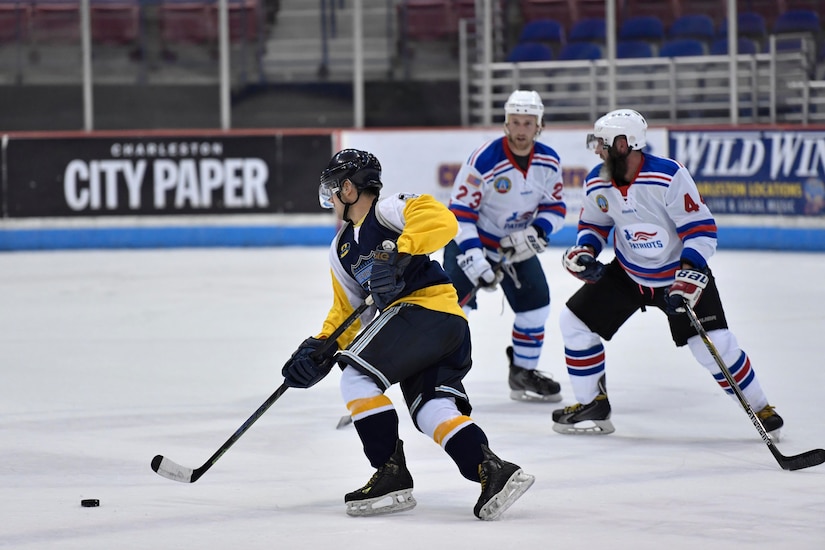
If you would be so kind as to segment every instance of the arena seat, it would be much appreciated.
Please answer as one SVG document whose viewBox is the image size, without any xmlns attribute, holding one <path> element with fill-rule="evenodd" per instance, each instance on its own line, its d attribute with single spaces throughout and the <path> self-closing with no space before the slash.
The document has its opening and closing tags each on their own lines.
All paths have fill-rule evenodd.
<svg viewBox="0 0 825 550">
<path fill-rule="evenodd" d="M 568 42 L 589 42 L 593 43 L 604 44 L 606 40 L 606 24 L 604 18 L 592 17 L 577 20 L 568 34 Z"/>
<path fill-rule="evenodd" d="M 22 2 L 0 2 L 0 44 L 4 43 L 23 42 L 28 39 L 32 8 L 28 3 Z"/>
<path fill-rule="evenodd" d="M 399 25 L 401 31 L 408 40 L 417 41 L 439 40 L 457 35 L 457 26 L 450 0 L 405 0 L 397 5 Z"/>
<path fill-rule="evenodd" d="M 554 60 L 554 55 L 552 49 L 548 46 L 541 43 L 526 42 L 518 44 L 512 48 L 506 57 L 506 61 L 513 63 L 520 62 L 543 61 Z"/>
</svg>

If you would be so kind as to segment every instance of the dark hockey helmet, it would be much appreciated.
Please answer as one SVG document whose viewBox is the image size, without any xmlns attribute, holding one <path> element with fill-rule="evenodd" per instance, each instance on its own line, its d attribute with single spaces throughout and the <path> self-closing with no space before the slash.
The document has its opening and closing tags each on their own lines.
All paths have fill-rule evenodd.
<svg viewBox="0 0 825 550">
<path fill-rule="evenodd" d="M 356 187 L 360 191 L 367 189 L 378 195 L 383 185 L 381 181 L 381 166 L 377 158 L 371 153 L 355 149 L 344 149 L 333 156 L 327 167 L 322 173 L 320 178 L 319 199 L 323 207 L 332 208 L 331 196 L 338 191 L 345 180 L 349 179 Z"/>
</svg>

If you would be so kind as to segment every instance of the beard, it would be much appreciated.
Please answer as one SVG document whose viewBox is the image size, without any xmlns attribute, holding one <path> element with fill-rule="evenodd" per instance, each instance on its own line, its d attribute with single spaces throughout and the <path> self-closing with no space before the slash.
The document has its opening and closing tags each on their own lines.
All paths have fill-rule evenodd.
<svg viewBox="0 0 825 550">
<path fill-rule="evenodd" d="M 614 148 L 608 148 L 608 155 L 605 160 L 600 174 L 603 178 L 613 180 L 619 187 L 631 184 L 626 175 L 628 170 L 628 158 L 629 152 L 623 155 L 616 153 Z"/>
</svg>

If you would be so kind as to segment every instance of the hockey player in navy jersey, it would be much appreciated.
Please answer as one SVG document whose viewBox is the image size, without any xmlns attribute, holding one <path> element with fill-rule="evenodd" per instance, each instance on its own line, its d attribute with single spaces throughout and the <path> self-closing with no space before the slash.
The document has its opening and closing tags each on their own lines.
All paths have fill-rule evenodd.
<svg viewBox="0 0 825 550">
<path fill-rule="evenodd" d="M 503 461 L 490 450 L 485 432 L 470 418 L 471 408 L 462 380 L 471 368 L 471 343 L 468 324 L 452 284 L 440 264 L 428 256 L 443 247 L 458 231 L 456 220 L 446 207 L 429 195 L 395 194 L 379 201 L 381 170 L 377 157 L 365 151 L 346 149 L 335 154 L 321 176 L 319 195 L 322 207 L 334 209 L 343 224 L 329 250 L 334 301 L 319 335 L 306 339 L 281 370 L 289 387 L 308 388 L 324 378 L 336 362 L 342 369 L 340 388 L 369 463 L 377 470 L 365 486 L 344 496 L 349 516 L 363 516 L 403 511 L 417 505 L 412 495 L 413 479 L 407 467 L 395 407 L 384 391 L 399 383 L 415 427 L 442 447 L 465 478 L 481 484 L 481 493 L 473 512 L 482 520 L 495 520 L 532 485 L 534 478 L 512 463 Z M 370 295 L 375 303 L 339 338 L 328 354 L 316 359 L 314 353 L 324 341 Z"/>
<path fill-rule="evenodd" d="M 598 119 L 587 142 L 604 161 L 587 174 L 576 244 L 565 252 L 562 263 L 569 272 L 586 283 L 567 302 L 559 317 L 568 373 L 577 403 L 553 412 L 554 430 L 565 434 L 585 433 L 606 434 L 614 431 L 606 385 L 604 340 L 609 340 L 634 312 L 653 306 L 666 312 L 672 338 L 677 346 L 687 345 L 696 360 L 710 372 L 724 391 L 733 395 L 726 378 L 685 314 L 685 302 L 691 306 L 716 345 L 722 358 L 770 437 L 777 441 L 784 421 L 769 404 L 746 352 L 741 349 L 728 324 L 708 261 L 717 249 L 717 229 L 715 219 L 703 201 L 687 168 L 676 161 L 643 152 L 646 142 L 647 123 L 641 114 L 631 109 L 618 109 Z M 613 229 L 615 258 L 606 266 L 596 260 Z"/>
<path fill-rule="evenodd" d="M 467 296 L 476 285 L 492 290 L 500 283 L 515 316 L 512 328 L 512 345 L 507 347 L 510 395 L 513 400 L 556 402 L 561 401 L 560 384 L 537 370 L 543 346 L 545 324 L 550 312 L 550 292 L 546 277 L 537 255 L 546 249 L 549 236 L 563 227 L 566 210 L 563 194 L 562 171 L 559 156 L 555 150 L 537 140 L 543 125 L 543 104 L 536 91 L 515 90 L 505 104 L 504 136 L 486 143 L 474 151 L 456 175 L 449 207 L 459 222 L 459 233 L 444 251 L 445 267 L 461 297 Z M 465 313 L 476 308 L 475 297 L 464 306 Z"/>
</svg>

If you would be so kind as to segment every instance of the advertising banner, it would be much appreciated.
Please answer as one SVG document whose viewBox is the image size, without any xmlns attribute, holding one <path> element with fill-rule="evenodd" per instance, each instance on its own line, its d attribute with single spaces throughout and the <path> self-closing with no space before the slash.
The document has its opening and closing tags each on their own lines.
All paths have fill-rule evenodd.
<svg viewBox="0 0 825 550">
<path fill-rule="evenodd" d="M 692 174 L 706 203 L 714 214 L 761 215 L 773 215 L 811 217 L 825 216 L 825 131 L 785 130 L 692 131 L 671 130 L 669 136 L 671 156 L 686 165 Z"/>
<path fill-rule="evenodd" d="M 331 139 L 329 133 L 290 135 L 274 133 L 270 135 L 247 135 L 120 137 L 10 138 L 6 148 L 7 177 L 5 215 L 10 218 L 29 217 L 66 217 L 144 215 L 287 213 L 319 212 L 316 192 L 318 175 L 331 156 Z"/>
<path fill-rule="evenodd" d="M 489 140 L 504 136 L 502 127 L 485 129 L 477 129 L 386 131 L 343 131 L 341 138 L 341 147 L 353 147 L 367 150 L 376 154 L 382 164 L 385 192 L 411 192 L 431 194 L 446 204 L 449 200 L 455 176 L 472 152 Z M 591 127 L 576 128 L 545 128 L 539 137 L 540 141 L 554 148 L 560 157 L 563 171 L 564 193 L 568 211 L 568 223 L 577 220 L 582 198 L 582 184 L 589 171 L 601 161 L 594 153 L 586 148 L 586 135 L 592 131 Z M 663 129 L 650 129 L 647 136 L 648 149 L 655 154 L 665 155 L 667 148 L 667 132 Z"/>
</svg>

